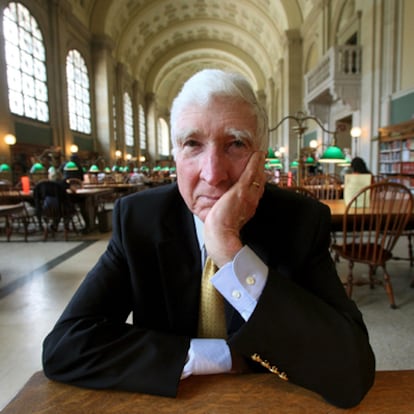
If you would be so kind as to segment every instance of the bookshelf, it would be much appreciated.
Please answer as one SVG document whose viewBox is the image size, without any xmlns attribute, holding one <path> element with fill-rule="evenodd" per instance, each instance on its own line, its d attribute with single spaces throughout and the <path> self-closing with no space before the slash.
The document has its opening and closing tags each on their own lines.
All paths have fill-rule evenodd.
<svg viewBox="0 0 414 414">
<path fill-rule="evenodd" d="M 414 191 L 414 120 L 379 128 L 379 151 L 378 174 L 387 176 L 391 181 L 394 177 L 395 180 L 403 183 Z"/>
</svg>

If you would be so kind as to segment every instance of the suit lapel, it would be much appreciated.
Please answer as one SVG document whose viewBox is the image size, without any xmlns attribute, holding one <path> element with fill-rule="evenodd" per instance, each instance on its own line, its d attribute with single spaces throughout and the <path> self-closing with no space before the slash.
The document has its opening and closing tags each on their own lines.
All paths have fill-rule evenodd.
<svg viewBox="0 0 414 414">
<path fill-rule="evenodd" d="M 200 254 L 196 235 L 193 217 L 179 194 L 176 207 L 169 209 L 162 226 L 163 230 L 158 246 L 159 261 L 163 286 L 163 293 L 168 312 L 169 319 L 168 324 L 173 331 L 189 335 L 195 335 L 197 329 L 200 282 L 200 271 L 201 265 Z"/>
</svg>

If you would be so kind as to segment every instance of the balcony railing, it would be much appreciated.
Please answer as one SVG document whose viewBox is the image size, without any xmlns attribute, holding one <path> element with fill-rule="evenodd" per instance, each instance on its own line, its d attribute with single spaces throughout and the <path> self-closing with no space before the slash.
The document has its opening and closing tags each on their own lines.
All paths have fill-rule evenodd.
<svg viewBox="0 0 414 414">
<path fill-rule="evenodd" d="M 309 106 L 313 104 L 330 104 L 338 100 L 342 100 L 346 104 L 350 105 L 354 109 L 359 106 L 361 74 L 361 46 L 342 45 L 331 48 L 324 56 L 317 67 L 310 71 L 305 76 L 305 103 Z M 327 103 L 327 91 L 331 99 Z"/>
</svg>

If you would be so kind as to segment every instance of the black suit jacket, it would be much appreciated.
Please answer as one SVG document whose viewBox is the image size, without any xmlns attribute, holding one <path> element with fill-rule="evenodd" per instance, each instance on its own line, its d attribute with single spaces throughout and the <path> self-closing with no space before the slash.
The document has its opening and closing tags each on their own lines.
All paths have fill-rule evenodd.
<svg viewBox="0 0 414 414">
<path fill-rule="evenodd" d="M 53 379 L 92 388 L 112 388 L 171 396 L 175 395 L 192 337 L 196 337 L 198 316 L 201 267 L 200 254 L 193 218 L 179 193 L 177 186 L 173 184 L 142 192 L 119 199 L 114 208 L 112 237 L 105 252 L 83 282 L 44 343 L 43 362 L 46 375 Z M 230 347 L 250 360 L 253 354 L 259 362 L 251 362 L 253 368 L 264 369 L 262 365 L 277 367 L 277 372 L 285 372 L 290 381 L 317 392 L 336 405 L 347 407 L 358 403 L 373 383 L 375 364 L 366 329 L 359 311 L 353 302 L 349 300 L 339 279 L 329 252 L 330 216 L 328 208 L 319 202 L 273 186 L 267 186 L 254 217 L 242 228 L 242 238 L 269 267 L 268 282 L 248 323 L 228 304 L 226 311 Z M 134 324 L 127 324 L 126 319 L 132 311 Z"/>
</svg>

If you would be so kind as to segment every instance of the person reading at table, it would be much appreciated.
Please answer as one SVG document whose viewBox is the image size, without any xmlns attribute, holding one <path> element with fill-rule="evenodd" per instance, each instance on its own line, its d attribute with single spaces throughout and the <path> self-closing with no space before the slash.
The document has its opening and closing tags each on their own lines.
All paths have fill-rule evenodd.
<svg viewBox="0 0 414 414">
<path fill-rule="evenodd" d="M 171 132 L 178 182 L 121 198 L 114 204 L 113 233 L 106 250 L 86 277 L 43 344 L 43 365 L 45 373 L 51 379 L 84 387 L 117 389 L 176 397 L 179 383 L 189 376 L 221 373 L 268 372 L 318 393 L 335 406 L 348 407 L 358 404 L 374 382 L 375 361 L 361 313 L 345 293 L 329 252 L 330 209 L 316 201 L 265 183 L 264 163 L 268 140 L 267 118 L 248 82 L 238 74 L 211 69 L 199 72 L 187 81 L 173 103 L 171 111 Z M 211 295 L 222 309 L 206 326 L 203 310 L 211 304 L 204 301 L 205 287 L 213 285 Z M 206 266 L 215 274 L 210 280 L 202 270 Z M 132 324 L 126 320 L 132 312 Z"/>
</svg>

